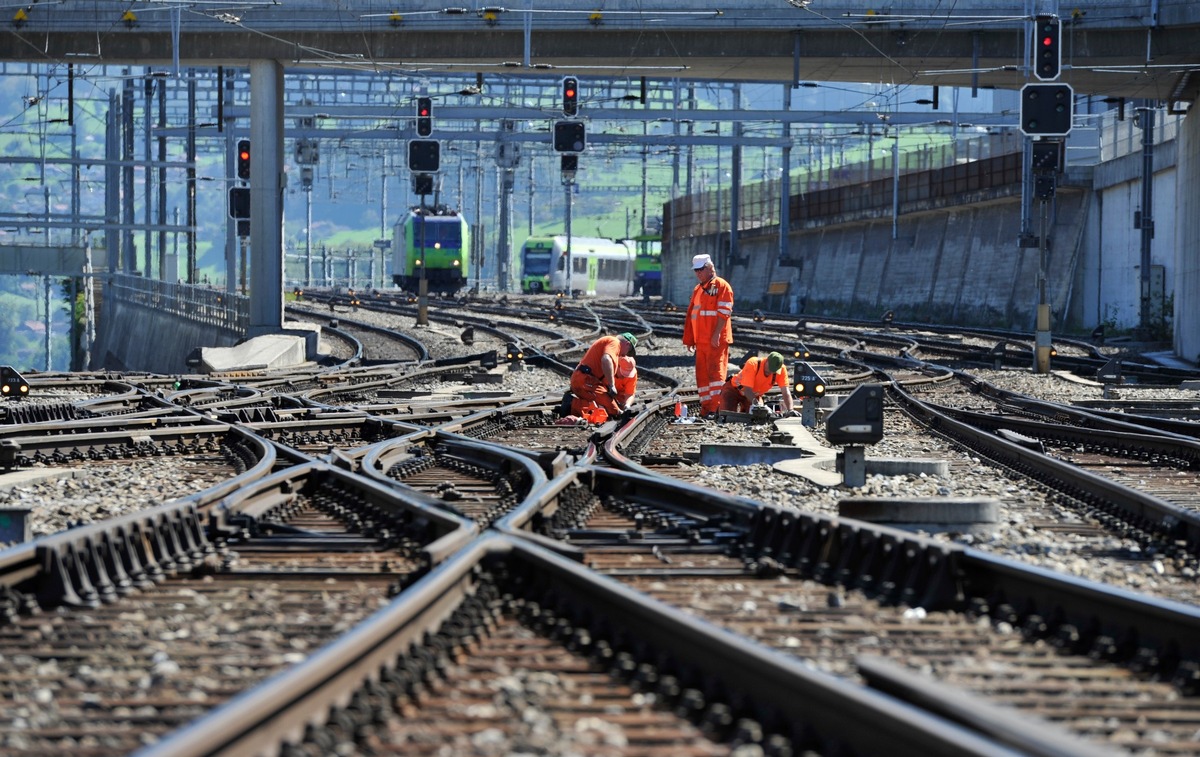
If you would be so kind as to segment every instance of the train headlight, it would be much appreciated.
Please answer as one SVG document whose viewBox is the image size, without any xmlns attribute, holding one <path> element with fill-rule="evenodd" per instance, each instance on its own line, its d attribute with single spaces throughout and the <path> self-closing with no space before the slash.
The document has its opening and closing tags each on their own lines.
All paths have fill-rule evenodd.
<svg viewBox="0 0 1200 757">
<path fill-rule="evenodd" d="M 414 266 L 421 266 L 422 264 L 422 260 L 420 259 L 414 259 Z"/>
<path fill-rule="evenodd" d="M 459 267 L 460 265 L 460 260 L 457 259 L 453 260 L 452 265 L 454 267 Z"/>
</svg>

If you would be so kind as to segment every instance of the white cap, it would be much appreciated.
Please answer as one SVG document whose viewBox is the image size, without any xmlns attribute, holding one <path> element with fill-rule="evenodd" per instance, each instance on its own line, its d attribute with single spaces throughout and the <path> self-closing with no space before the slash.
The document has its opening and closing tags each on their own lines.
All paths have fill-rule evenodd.
<svg viewBox="0 0 1200 757">
<path fill-rule="evenodd" d="M 692 266 L 694 270 L 699 270 L 711 264 L 712 262 L 710 255 L 706 254 L 700 254 L 693 257 Z"/>
</svg>

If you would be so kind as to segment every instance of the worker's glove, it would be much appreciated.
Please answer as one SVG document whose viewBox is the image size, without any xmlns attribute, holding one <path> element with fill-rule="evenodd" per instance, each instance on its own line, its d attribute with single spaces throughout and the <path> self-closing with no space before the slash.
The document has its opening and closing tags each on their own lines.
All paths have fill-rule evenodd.
<svg viewBox="0 0 1200 757">
<path fill-rule="evenodd" d="M 785 418 L 799 417 L 800 413 L 793 409 L 794 410 L 789 410 L 782 413 L 780 417 Z"/>
<path fill-rule="evenodd" d="M 616 398 L 618 395 L 617 389 L 613 386 L 606 387 L 606 392 L 609 397 Z"/>
</svg>

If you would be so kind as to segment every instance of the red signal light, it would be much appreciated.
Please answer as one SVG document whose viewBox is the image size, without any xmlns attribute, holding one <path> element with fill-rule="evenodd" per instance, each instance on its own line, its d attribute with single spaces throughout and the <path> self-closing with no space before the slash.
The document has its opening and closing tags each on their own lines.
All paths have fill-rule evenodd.
<svg viewBox="0 0 1200 757">
<path fill-rule="evenodd" d="M 427 137 L 431 135 L 432 131 L 432 99 L 428 97 L 418 97 L 416 105 L 416 131 L 418 136 L 423 137 Z"/>
<path fill-rule="evenodd" d="M 577 87 L 578 83 L 576 77 L 565 77 L 562 81 L 562 107 L 564 115 L 571 117 L 577 116 L 578 111 L 578 91 Z"/>
<path fill-rule="evenodd" d="M 247 180 L 247 182 L 250 178 L 251 144 L 248 140 L 243 139 L 238 141 L 237 148 L 236 172 L 238 179 Z"/>
</svg>

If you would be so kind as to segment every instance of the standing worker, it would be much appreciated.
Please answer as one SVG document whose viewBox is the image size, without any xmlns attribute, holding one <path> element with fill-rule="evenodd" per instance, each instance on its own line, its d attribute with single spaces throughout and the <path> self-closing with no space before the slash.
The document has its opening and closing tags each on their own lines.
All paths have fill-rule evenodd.
<svg viewBox="0 0 1200 757">
<path fill-rule="evenodd" d="M 717 275 L 711 258 L 707 253 L 693 257 L 692 265 L 698 281 L 691 298 L 685 320 L 683 343 L 695 356 L 695 370 L 702 416 L 714 416 L 718 410 L 728 364 L 729 346 L 732 342 L 731 318 L 733 309 L 733 289 L 727 281 Z"/>
<path fill-rule="evenodd" d="M 570 388 L 574 398 L 571 405 L 571 414 L 586 417 L 593 415 L 591 409 L 598 406 L 610 417 L 620 415 L 625 409 L 618 401 L 619 394 L 616 385 L 617 368 L 621 358 L 635 353 L 637 339 L 631 332 L 625 332 L 617 336 L 605 336 L 598 339 L 591 345 L 573 372 L 570 381 Z"/>
<path fill-rule="evenodd" d="M 747 360 L 741 371 L 731 376 L 724 386 L 721 395 L 721 409 L 725 411 L 749 412 L 751 407 L 761 400 L 774 387 L 779 386 L 782 392 L 782 404 L 784 412 L 793 413 L 792 393 L 787 370 L 781 353 L 771 352 L 766 358 L 752 357 Z"/>
</svg>

